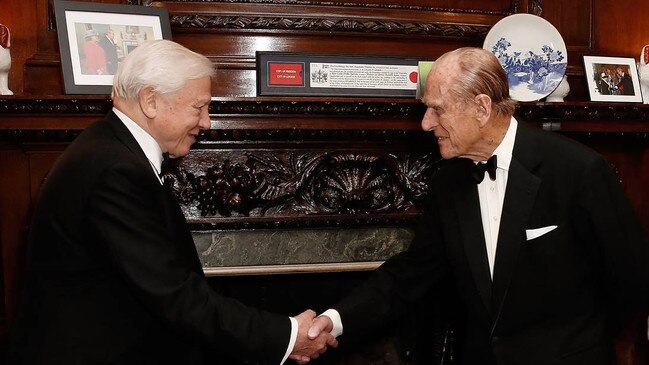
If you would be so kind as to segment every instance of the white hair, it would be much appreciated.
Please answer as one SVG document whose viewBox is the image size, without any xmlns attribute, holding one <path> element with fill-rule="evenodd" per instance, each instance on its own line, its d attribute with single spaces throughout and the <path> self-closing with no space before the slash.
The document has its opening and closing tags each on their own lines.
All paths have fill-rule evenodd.
<svg viewBox="0 0 649 365">
<path fill-rule="evenodd" d="M 214 64 L 204 56 L 192 51 L 177 43 L 167 40 L 153 40 L 144 42 L 133 50 L 119 65 L 114 78 L 112 92 L 112 98 L 120 97 L 130 101 L 137 100 L 139 92 L 146 86 L 151 86 L 158 92 L 162 94 L 172 93 L 181 89 L 188 80 L 198 79 L 208 76 L 212 77 L 215 73 Z"/>
</svg>

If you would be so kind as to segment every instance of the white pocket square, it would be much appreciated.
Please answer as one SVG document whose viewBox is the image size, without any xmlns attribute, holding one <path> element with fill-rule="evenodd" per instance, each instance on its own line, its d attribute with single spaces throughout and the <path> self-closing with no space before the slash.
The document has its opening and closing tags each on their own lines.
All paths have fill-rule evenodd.
<svg viewBox="0 0 649 365">
<path fill-rule="evenodd" d="M 539 237 L 546 234 L 551 231 L 557 228 L 559 226 L 555 225 L 550 225 L 552 226 L 541 227 L 543 228 L 532 229 L 526 230 L 526 237 L 528 241 Z"/>
</svg>

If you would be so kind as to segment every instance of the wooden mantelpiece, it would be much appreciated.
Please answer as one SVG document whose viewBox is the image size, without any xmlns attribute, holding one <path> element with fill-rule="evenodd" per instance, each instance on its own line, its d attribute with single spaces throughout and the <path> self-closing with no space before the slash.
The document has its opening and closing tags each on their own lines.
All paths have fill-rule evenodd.
<svg viewBox="0 0 649 365">
<path fill-rule="evenodd" d="M 595 133 L 599 132 L 612 133 L 626 133 L 633 132 L 644 133 L 649 132 L 649 105 L 640 104 L 601 103 L 581 102 L 572 102 L 568 103 L 532 103 L 520 105 L 517 109 L 517 116 L 523 120 L 543 123 L 543 129 L 562 132 Z"/>
<path fill-rule="evenodd" d="M 319 98 L 280 98 L 257 97 L 253 98 L 214 98 L 210 107 L 213 130 L 247 130 L 252 129 L 271 130 L 294 129 L 397 130 L 418 130 L 420 120 L 425 108 L 418 100 L 389 99 Z M 604 132 L 608 133 L 649 132 L 649 105 L 638 104 L 577 102 L 553 103 L 519 103 L 516 114 L 520 119 L 540 125 L 549 130 L 565 132 L 580 132 L 585 133 Z M 27 135 L 29 131 L 39 130 L 44 133 L 49 130 L 80 130 L 110 110 L 111 104 L 109 99 L 98 97 L 46 97 L 35 99 L 5 97 L 0 100 L 0 131 L 3 131 L 0 140 L 7 141 L 7 131 L 22 131 Z M 376 120 L 390 120 L 390 123 L 377 123 Z"/>
<path fill-rule="evenodd" d="M 207 151 L 193 154 L 202 156 L 193 163 L 200 163 L 203 169 L 209 168 L 210 163 L 230 163 L 236 160 L 243 166 L 269 158 L 316 158 L 334 151 L 352 159 L 356 155 L 380 159 L 379 151 L 384 150 L 404 161 L 410 155 L 420 158 L 437 153 L 434 143 L 429 143 L 429 136 L 420 130 L 420 121 L 425 109 L 419 101 L 402 99 L 306 98 L 281 98 L 214 98 L 210 107 L 211 129 L 200 134 L 196 147 Z M 575 102 L 558 103 L 520 103 L 516 110 L 517 117 L 547 130 L 559 132 L 580 140 L 603 153 L 617 169 L 628 192 L 645 225 L 649 227 L 649 196 L 642 187 L 649 183 L 649 167 L 642 163 L 647 153 L 649 126 L 649 105 L 637 104 Z M 5 150 L 20 154 L 34 165 L 33 159 L 52 159 L 88 125 L 110 111 L 111 101 L 103 97 L 66 97 L 33 99 L 15 98 L 0 99 L 0 142 Z M 34 197 L 37 193 L 37 182 L 47 170 L 25 172 L 32 181 L 33 188 L 28 192 Z M 261 150 L 282 150 L 284 155 L 259 155 Z M 212 160 L 214 151 L 237 151 L 219 153 L 225 160 Z M 241 160 L 236 154 L 257 155 L 251 160 Z M 414 177 L 396 174 L 395 179 L 411 181 Z M 196 222 L 210 224 L 203 217 L 194 217 Z M 404 221 L 396 214 L 391 216 L 395 223 Z M 385 169 L 387 165 L 375 165 L 371 168 Z M 205 172 L 194 169 L 193 173 L 204 176 Z M 242 220 L 221 218 L 219 222 Z M 269 222 L 274 217 L 264 217 Z M 422 160 L 418 163 L 430 164 Z"/>
</svg>

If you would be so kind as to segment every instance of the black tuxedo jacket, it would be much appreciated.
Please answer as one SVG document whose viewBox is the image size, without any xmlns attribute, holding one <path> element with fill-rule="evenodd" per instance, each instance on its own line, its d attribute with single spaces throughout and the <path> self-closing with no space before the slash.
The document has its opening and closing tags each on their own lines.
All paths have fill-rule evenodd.
<svg viewBox="0 0 649 365">
<path fill-rule="evenodd" d="M 287 350 L 291 329 L 289 318 L 253 309 L 218 294 L 206 282 L 190 232 L 178 203 L 161 185 L 144 153 L 123 123 L 111 112 L 105 119 L 88 127 L 66 150 L 51 170 L 41 190 L 39 201 L 34 213 L 29 237 L 28 276 L 22 310 L 13 333 L 12 359 L 15 364 L 182 364 L 200 363 L 206 349 L 214 349 L 238 358 L 263 359 L 278 365 Z M 214 357 L 207 360 L 212 364 L 225 363 Z"/>
<path fill-rule="evenodd" d="M 649 242 L 616 177 L 603 157 L 575 142 L 519 123 L 506 188 L 492 281 L 488 264 L 476 185 L 468 179 L 467 166 L 472 163 L 464 158 L 445 161 L 432 179 L 427 210 L 415 232 L 415 238 L 408 250 L 386 261 L 366 283 L 335 307 L 340 313 L 345 337 L 357 338 L 375 329 L 383 322 L 394 319 L 431 288 L 446 273 L 453 277 L 466 317 L 460 347 L 460 357 L 465 364 L 533 365 L 538 364 L 613 364 L 614 360 L 611 314 L 631 310 L 626 304 L 637 303 L 646 305 L 649 292 Z M 558 228 L 528 241 L 526 231 L 554 225 Z"/>
<path fill-rule="evenodd" d="M 632 79 L 630 75 L 625 73 L 622 77 L 619 84 L 621 86 L 622 90 L 622 95 L 634 95 L 634 90 L 633 83 Z"/>
</svg>

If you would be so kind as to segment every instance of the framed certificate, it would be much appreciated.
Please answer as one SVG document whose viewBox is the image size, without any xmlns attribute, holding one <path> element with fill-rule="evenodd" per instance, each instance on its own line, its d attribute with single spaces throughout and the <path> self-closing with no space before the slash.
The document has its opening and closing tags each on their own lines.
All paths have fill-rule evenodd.
<svg viewBox="0 0 649 365">
<path fill-rule="evenodd" d="M 418 65 L 421 58 L 408 58 L 385 56 L 325 54 L 270 52 L 257 52 L 257 91 L 259 96 L 326 96 L 349 97 L 394 97 L 415 98 L 419 76 Z"/>
</svg>

